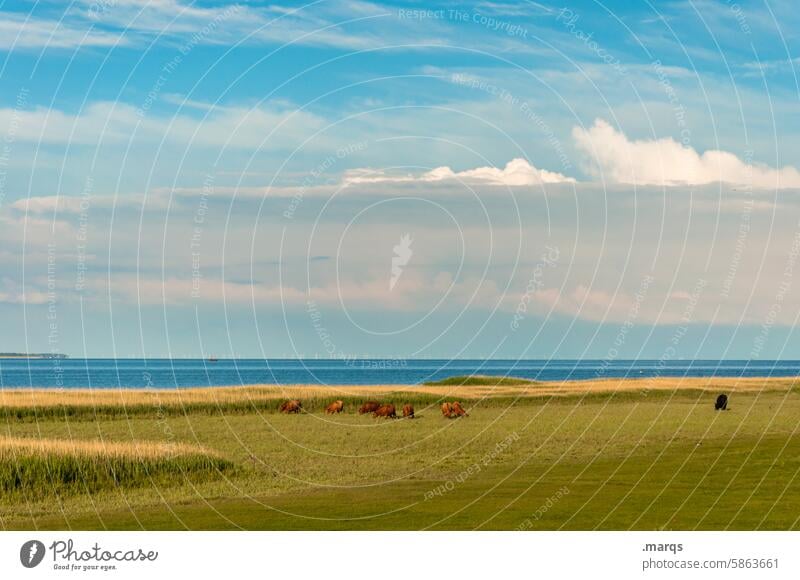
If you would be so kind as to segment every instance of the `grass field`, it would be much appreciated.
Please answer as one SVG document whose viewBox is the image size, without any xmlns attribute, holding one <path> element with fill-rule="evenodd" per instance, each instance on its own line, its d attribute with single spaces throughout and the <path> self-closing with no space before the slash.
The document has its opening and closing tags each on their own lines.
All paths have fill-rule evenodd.
<svg viewBox="0 0 800 580">
<path fill-rule="evenodd" d="M 0 528 L 7 529 L 662 529 L 799 529 L 800 521 L 800 394 L 792 380 L 657 380 L 568 383 L 500 384 L 491 383 L 406 387 L 260 387 L 166 391 L 0 391 L 0 491 Z M 355 404 L 367 399 L 416 405 L 417 420 L 384 420 L 355 414 Z M 453 420 L 443 419 L 437 406 L 444 400 L 461 400 L 471 416 Z M 275 412 L 280 400 L 300 397 L 307 412 L 289 416 Z M 323 405 L 338 398 L 346 402 L 344 415 L 324 416 Z M 730 393 L 730 411 L 714 413 L 713 402 L 719 392 Z"/>
</svg>

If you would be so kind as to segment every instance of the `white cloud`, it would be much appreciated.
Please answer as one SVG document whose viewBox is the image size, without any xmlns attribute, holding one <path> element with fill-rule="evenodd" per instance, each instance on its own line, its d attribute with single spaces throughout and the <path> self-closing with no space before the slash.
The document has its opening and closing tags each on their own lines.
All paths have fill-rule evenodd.
<svg viewBox="0 0 800 580">
<path fill-rule="evenodd" d="M 457 172 L 446 166 L 441 166 L 419 175 L 394 175 L 381 170 L 359 169 L 348 171 L 343 178 L 346 185 L 370 183 L 393 182 L 439 182 L 451 180 L 458 180 L 468 182 L 476 182 L 494 185 L 519 186 L 536 185 L 550 183 L 576 183 L 575 179 L 559 173 L 537 168 L 521 157 L 510 160 L 503 169 L 488 166 Z"/>
<path fill-rule="evenodd" d="M 590 129 L 575 127 L 572 132 L 576 145 L 590 160 L 589 169 L 592 174 L 608 181 L 641 185 L 697 185 L 718 182 L 724 182 L 763 188 L 777 188 L 800 187 L 800 172 L 792 166 L 775 169 L 762 164 L 750 164 L 729 152 L 718 150 L 708 150 L 701 154 L 694 149 L 683 145 L 671 138 L 648 140 L 632 140 L 602 119 L 597 119 Z"/>
</svg>

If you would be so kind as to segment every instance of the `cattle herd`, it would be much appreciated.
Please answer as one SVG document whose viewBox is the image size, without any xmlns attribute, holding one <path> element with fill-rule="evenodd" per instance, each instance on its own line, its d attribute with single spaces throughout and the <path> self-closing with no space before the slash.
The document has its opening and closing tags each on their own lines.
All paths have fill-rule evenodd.
<svg viewBox="0 0 800 580">
<path fill-rule="evenodd" d="M 374 417 L 387 418 L 397 418 L 398 414 L 394 404 L 388 403 L 383 404 L 377 401 L 366 401 L 357 409 L 360 415 L 370 414 Z M 441 413 L 447 419 L 469 416 L 459 401 L 441 403 Z M 294 399 L 283 402 L 279 407 L 279 412 L 287 414 L 295 414 L 303 412 L 302 401 Z M 336 414 L 344 412 L 344 402 L 338 399 L 325 407 L 325 414 Z M 413 405 L 407 403 L 402 406 L 402 418 L 415 419 L 415 411 Z"/>
<path fill-rule="evenodd" d="M 394 404 L 389 403 L 383 404 L 377 401 L 366 401 L 358 409 L 359 415 L 370 414 L 374 417 L 389 418 L 398 418 L 397 412 Z M 441 403 L 441 412 L 444 417 L 449 419 L 470 416 L 458 401 Z M 303 411 L 302 402 L 296 399 L 283 402 L 279 407 L 279 412 L 289 414 L 296 414 Z M 340 399 L 329 404 L 325 409 L 325 414 L 337 414 L 344 412 L 344 403 Z M 728 396 L 720 393 L 715 402 L 715 410 L 728 410 Z M 402 417 L 411 419 L 415 417 L 414 407 L 410 404 L 404 404 L 402 408 Z"/>
</svg>

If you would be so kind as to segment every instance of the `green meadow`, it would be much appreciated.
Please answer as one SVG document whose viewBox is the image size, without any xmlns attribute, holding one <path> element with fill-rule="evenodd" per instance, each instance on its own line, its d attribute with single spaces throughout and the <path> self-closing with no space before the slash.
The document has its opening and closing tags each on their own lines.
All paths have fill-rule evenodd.
<svg viewBox="0 0 800 580">
<path fill-rule="evenodd" d="M 438 411 L 441 400 L 453 400 L 445 391 L 395 390 L 362 396 L 416 406 L 417 419 L 377 419 L 356 414 L 357 395 L 314 391 L 317 402 L 300 415 L 279 415 L 274 404 L 245 405 L 231 399 L 208 406 L 140 403 L 131 414 L 105 412 L 112 403 L 103 401 L 100 413 L 62 401 L 49 407 L 5 400 L 0 448 L 0 526 L 4 529 L 69 529 L 468 530 L 787 529 L 800 529 L 800 395 L 792 384 L 732 393 L 728 412 L 714 412 L 715 391 L 693 384 L 681 389 L 629 389 L 616 392 L 570 391 L 562 395 L 532 393 L 539 385 L 508 386 L 496 396 L 486 391 L 471 399 L 464 390 L 456 392 L 470 416 L 448 420 Z M 322 402 L 345 398 L 345 414 L 324 415 Z"/>
</svg>

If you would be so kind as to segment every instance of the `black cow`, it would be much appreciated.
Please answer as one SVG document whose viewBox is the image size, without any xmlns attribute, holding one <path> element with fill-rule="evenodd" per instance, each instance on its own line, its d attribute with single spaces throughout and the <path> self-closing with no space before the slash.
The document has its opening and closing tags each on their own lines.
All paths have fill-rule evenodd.
<svg viewBox="0 0 800 580">
<path fill-rule="evenodd" d="M 727 410 L 728 398 L 727 394 L 720 394 L 717 398 L 715 404 L 715 410 L 719 411 L 720 410 Z"/>
</svg>

